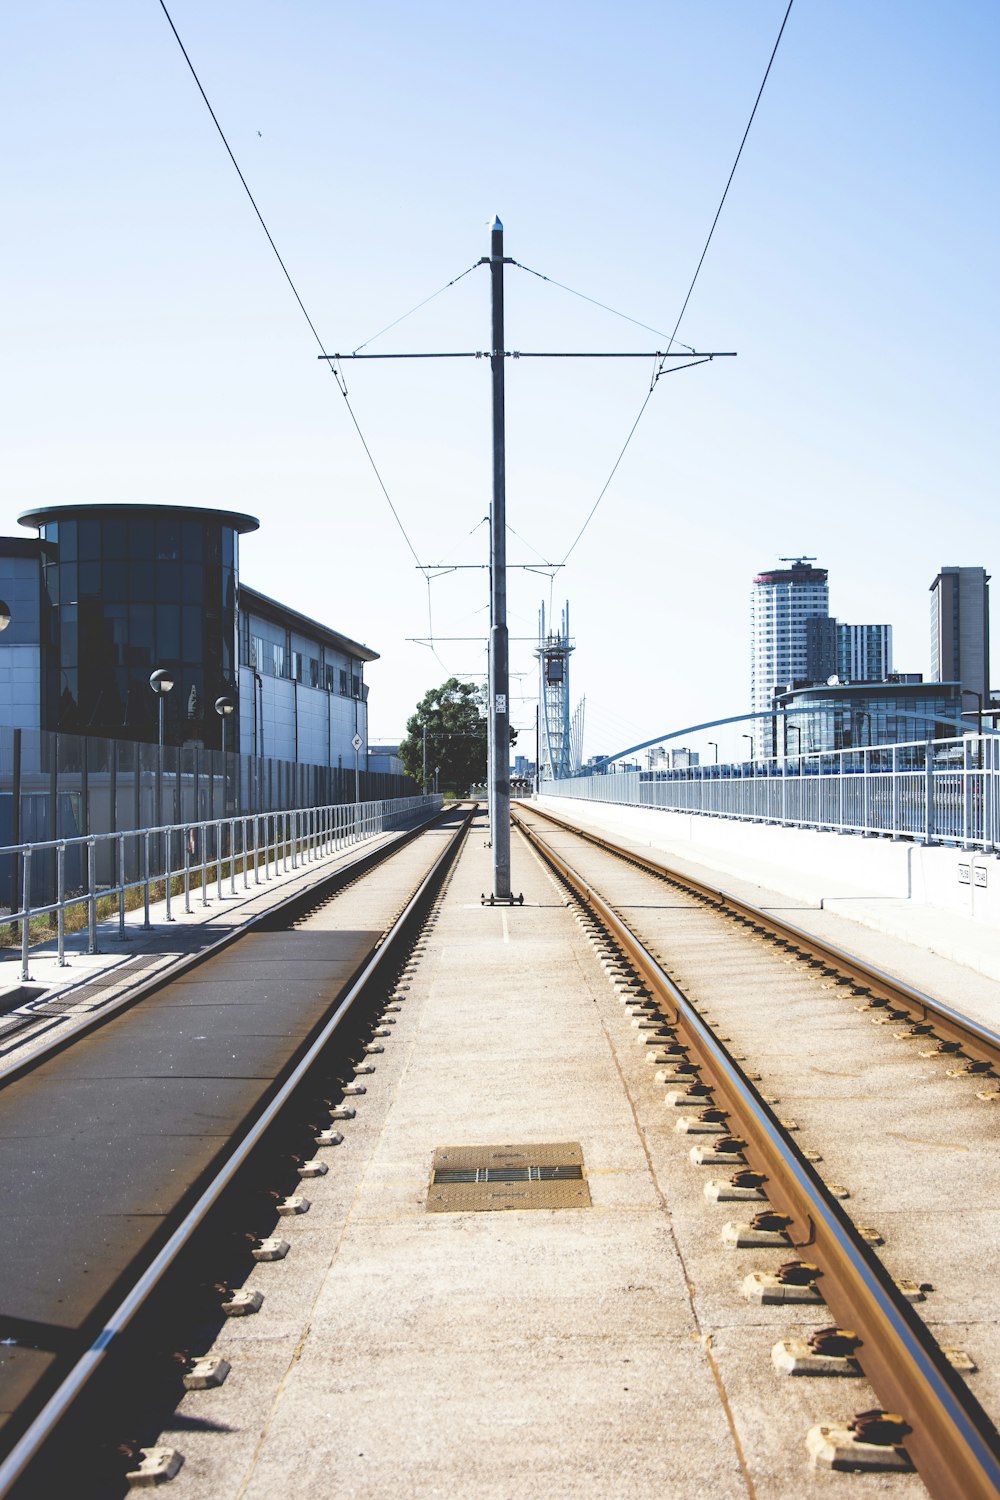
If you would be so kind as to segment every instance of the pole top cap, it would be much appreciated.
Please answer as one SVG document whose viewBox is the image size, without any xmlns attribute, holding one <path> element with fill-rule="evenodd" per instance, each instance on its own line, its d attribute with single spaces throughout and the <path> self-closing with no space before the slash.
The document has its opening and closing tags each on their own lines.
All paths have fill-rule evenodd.
<svg viewBox="0 0 1000 1500">
<path fill-rule="evenodd" d="M 495 214 L 491 223 L 490 227 L 493 232 L 501 231 L 502 233 L 504 227 L 498 215 Z"/>
</svg>

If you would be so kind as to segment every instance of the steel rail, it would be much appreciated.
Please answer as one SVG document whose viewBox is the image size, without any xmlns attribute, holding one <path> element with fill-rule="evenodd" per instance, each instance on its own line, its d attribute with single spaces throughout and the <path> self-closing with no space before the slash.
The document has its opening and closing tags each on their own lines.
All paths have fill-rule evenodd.
<svg viewBox="0 0 1000 1500">
<path fill-rule="evenodd" d="M 822 1269 L 822 1297 L 840 1324 L 855 1329 L 863 1342 L 853 1355 L 887 1409 L 902 1415 L 912 1430 L 904 1447 L 929 1492 L 939 1500 L 996 1500 L 1000 1490 L 1000 1436 L 985 1411 L 954 1371 L 931 1334 L 833 1196 L 730 1053 L 628 925 L 584 878 L 515 812 L 515 825 L 591 911 L 625 952 L 666 1011 L 669 1024 L 682 1030 L 699 1064 L 702 1079 L 718 1098 L 732 1134 L 744 1138 L 743 1157 L 765 1176 L 768 1200 L 789 1219 L 786 1234 L 791 1245 Z"/>
<path fill-rule="evenodd" d="M 84 1036 L 89 1034 L 238 942 L 249 933 L 270 927 L 275 921 L 287 924 L 301 910 L 331 898 L 343 888 L 393 856 L 446 815 L 443 808 L 410 828 L 390 831 L 387 841 L 374 848 L 368 847 L 353 858 L 333 869 L 326 868 L 315 881 L 288 893 L 273 906 L 256 914 L 195 953 L 183 955 L 177 963 L 109 1002 L 98 1011 L 81 1016 L 26 1056 L 0 1068 L 0 1090 L 46 1062 Z M 11 1040 L 14 1047 L 32 1039 L 26 1027 Z M 52 1016 L 38 1015 L 39 1022 L 52 1021 Z"/>
<path fill-rule="evenodd" d="M 932 1024 L 936 1038 L 974 1062 L 1000 1069 L 1000 1035 L 987 1027 L 831 943 L 721 887 L 714 886 L 554 816 L 551 812 L 531 807 L 531 813 L 656 876 L 668 880 L 713 905 L 722 915 L 731 914 L 751 922 L 754 927 L 785 939 L 851 981 L 861 990 L 869 993 L 877 1008 L 882 1003 L 898 1005 L 919 1024 Z"/>
<path fill-rule="evenodd" d="M 72 1408 L 71 1407 L 200 1228 L 299 1087 L 322 1056 L 342 1022 L 367 987 L 390 971 L 414 926 L 418 925 L 437 893 L 468 832 L 477 808 L 474 803 L 392 926 L 380 942 L 328 1020 L 170 1236 L 96 1334 L 86 1350 L 0 1464 L 0 1500 L 7 1497 Z"/>
</svg>

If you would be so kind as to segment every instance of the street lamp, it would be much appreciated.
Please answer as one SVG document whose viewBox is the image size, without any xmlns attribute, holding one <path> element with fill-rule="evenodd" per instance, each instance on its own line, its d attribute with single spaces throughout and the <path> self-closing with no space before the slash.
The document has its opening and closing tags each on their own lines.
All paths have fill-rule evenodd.
<svg viewBox="0 0 1000 1500">
<path fill-rule="evenodd" d="M 163 755 L 165 732 L 165 696 L 174 689 L 175 681 L 173 673 L 166 669 L 155 669 L 150 675 L 149 682 L 151 688 L 158 698 L 158 752 L 156 798 L 156 825 L 162 827 L 162 789 Z"/>
<path fill-rule="evenodd" d="M 714 756 L 714 764 L 718 765 L 719 758 L 718 753 L 718 743 L 711 741 L 706 742 L 712 747 L 715 753 Z"/>
<path fill-rule="evenodd" d="M 215 702 L 215 711 L 221 718 L 222 751 L 226 754 L 226 728 L 227 720 L 233 715 L 235 708 L 235 701 L 231 696 L 221 695 Z"/>
<path fill-rule="evenodd" d="M 161 753 L 164 745 L 165 711 L 165 696 L 171 692 L 175 685 L 174 674 L 167 669 L 157 669 L 150 674 L 149 683 L 151 688 L 158 698 L 159 702 L 159 725 L 158 742 Z"/>
<path fill-rule="evenodd" d="M 797 735 L 797 747 L 796 754 L 799 765 L 801 771 L 801 726 L 794 724 L 788 724 L 787 729 Z"/>
<path fill-rule="evenodd" d="M 743 733 L 741 737 L 750 742 L 750 759 L 752 762 L 754 758 L 753 751 L 753 734 Z"/>
<path fill-rule="evenodd" d="M 5 601 L 0 600 L 0 633 L 9 626 L 11 619 L 11 612 L 9 607 Z"/>
</svg>

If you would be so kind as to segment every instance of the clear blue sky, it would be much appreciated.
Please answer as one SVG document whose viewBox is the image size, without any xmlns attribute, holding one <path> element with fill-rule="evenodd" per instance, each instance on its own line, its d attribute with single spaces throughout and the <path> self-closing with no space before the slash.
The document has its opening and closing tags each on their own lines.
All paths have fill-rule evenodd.
<svg viewBox="0 0 1000 1500">
<path fill-rule="evenodd" d="M 843 620 L 893 623 L 898 668 L 929 670 L 928 587 L 941 564 L 999 568 L 996 315 L 999 12 L 991 4 L 797 0 L 753 130 L 679 338 L 740 357 L 662 380 L 605 501 L 554 588 L 556 607 L 569 598 L 575 637 L 573 696 L 588 695 L 587 752 L 606 752 L 660 730 L 748 705 L 750 579 L 781 554 L 810 553 L 830 569 L 831 609 Z M 246 508 L 263 522 L 242 550 L 243 578 L 381 651 L 370 675 L 372 737 L 398 735 L 415 700 L 446 673 L 483 670 L 479 644 L 409 645 L 427 630 L 427 591 L 373 478 L 344 406 L 289 293 L 155 0 L 36 1 L 5 10 L 0 48 L 3 172 L 0 527 L 14 534 L 19 510 L 45 502 L 142 501 Z M 784 0 L 483 6 L 172 0 L 171 13 L 326 346 L 348 350 L 487 252 L 490 216 L 503 218 L 509 255 L 662 329 L 673 328 L 785 10 Z M 348 366 L 351 400 L 421 561 L 483 562 L 490 477 L 488 368 L 485 362 Z M 607 476 L 646 391 L 646 365 L 508 363 L 508 509 L 512 560 L 561 559 Z M 509 348 L 654 348 L 663 342 L 518 272 L 508 272 Z M 373 346 L 382 350 L 488 346 L 488 282 L 481 269 Z M 434 629 L 443 636 L 480 636 L 486 617 L 486 574 L 469 570 L 433 584 Z M 510 633 L 533 637 L 546 580 L 525 572 L 511 577 Z M 515 722 L 534 724 L 532 648 L 514 643 Z M 994 630 L 994 681 L 1000 681 L 1000 635 Z"/>
</svg>

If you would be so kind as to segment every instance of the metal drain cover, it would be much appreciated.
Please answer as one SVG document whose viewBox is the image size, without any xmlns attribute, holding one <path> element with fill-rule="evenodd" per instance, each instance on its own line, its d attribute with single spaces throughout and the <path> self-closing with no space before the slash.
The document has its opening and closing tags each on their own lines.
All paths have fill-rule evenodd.
<svg viewBox="0 0 1000 1500">
<path fill-rule="evenodd" d="M 427 1204 L 429 1212 L 469 1212 L 514 1209 L 553 1209 L 590 1207 L 592 1202 L 584 1175 L 582 1147 L 577 1143 L 531 1144 L 439 1148 L 434 1154 Z"/>
</svg>

